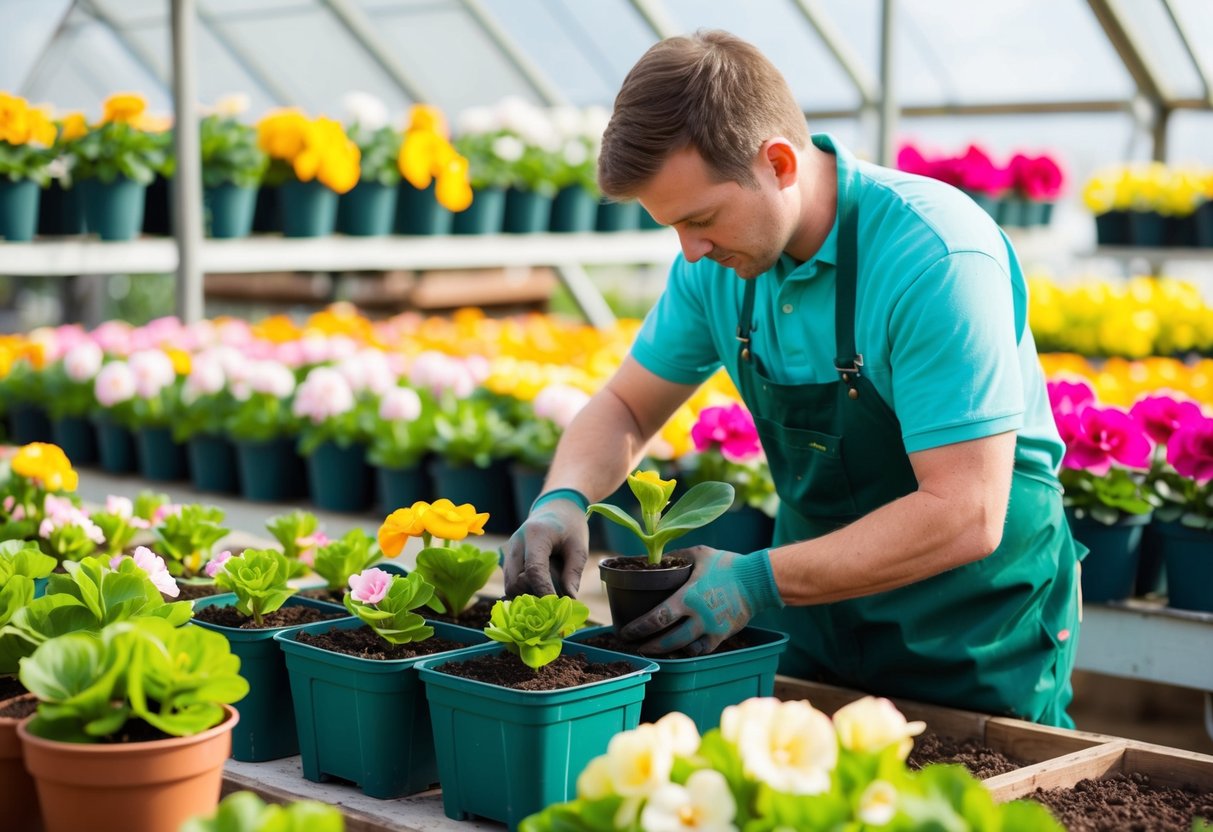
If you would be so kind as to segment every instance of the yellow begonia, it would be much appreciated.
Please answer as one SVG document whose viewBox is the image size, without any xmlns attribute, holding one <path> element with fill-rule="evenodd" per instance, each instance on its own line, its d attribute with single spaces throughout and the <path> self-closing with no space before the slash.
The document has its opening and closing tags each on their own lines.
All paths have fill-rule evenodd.
<svg viewBox="0 0 1213 832">
<path fill-rule="evenodd" d="M 54 143 L 56 132 L 55 126 L 43 108 L 31 106 L 24 98 L 6 93 L 0 92 L 0 140 L 15 146 L 30 144 L 49 147 Z"/>
<path fill-rule="evenodd" d="M 437 538 L 448 541 L 464 540 L 469 534 L 482 535 L 484 526 L 489 517 L 489 513 L 477 513 L 474 506 L 470 504 L 454 505 L 449 499 L 444 498 L 434 501 L 420 519 L 425 531 Z"/>
<path fill-rule="evenodd" d="M 298 339 L 303 333 L 288 316 L 282 315 L 274 315 L 266 318 L 251 327 L 252 334 L 257 338 L 269 341 L 273 343 L 284 343 Z"/>
<path fill-rule="evenodd" d="M 14 474 L 35 482 L 49 491 L 74 491 L 78 484 L 78 477 L 65 453 L 58 446 L 48 443 L 34 442 L 21 447 L 12 458 L 11 469 Z"/>
<path fill-rule="evenodd" d="M 77 112 L 65 114 L 60 121 L 60 132 L 59 137 L 60 141 L 72 141 L 80 138 L 87 134 L 88 130 L 87 120 L 83 113 Z"/>
<path fill-rule="evenodd" d="M 468 161 L 455 151 L 447 136 L 445 123 L 439 111 L 428 105 L 414 105 L 406 131 L 398 153 L 397 166 L 403 178 L 416 189 L 425 190 L 436 180 L 435 197 L 441 206 L 456 212 L 463 211 L 470 205 L 473 197 L 468 174 Z"/>
<path fill-rule="evenodd" d="M 308 119 L 301 111 L 294 109 L 272 111 L 260 120 L 257 125 L 258 145 L 270 158 L 291 162 L 305 148 L 308 125 Z"/>
<path fill-rule="evenodd" d="M 386 557 L 393 558 L 400 555 L 409 537 L 419 537 L 425 532 L 424 519 L 430 508 L 430 504 L 423 501 L 417 501 L 411 507 L 398 509 L 385 518 L 378 531 L 377 537 L 380 548 Z"/>
<path fill-rule="evenodd" d="M 147 104 L 144 98 L 136 93 L 116 93 L 107 98 L 103 104 L 102 124 L 113 122 L 132 123 L 145 112 Z"/>
</svg>

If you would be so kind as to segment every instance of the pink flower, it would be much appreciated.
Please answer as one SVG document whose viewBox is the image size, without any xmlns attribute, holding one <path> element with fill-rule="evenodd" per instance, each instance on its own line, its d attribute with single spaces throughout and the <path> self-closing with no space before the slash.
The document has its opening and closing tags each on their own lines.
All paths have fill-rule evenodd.
<svg viewBox="0 0 1213 832">
<path fill-rule="evenodd" d="M 145 546 L 138 546 L 131 557 L 139 568 L 145 572 L 159 591 L 171 597 L 177 597 L 180 591 L 173 576 L 169 573 L 163 558 L 153 552 Z M 124 555 L 115 555 L 110 562 L 110 567 L 116 570 Z"/>
<path fill-rule="evenodd" d="M 762 449 L 752 416 L 741 404 L 734 403 L 726 407 L 709 407 L 702 410 L 691 432 L 696 449 L 701 452 L 718 447 L 725 459 L 734 462 L 743 462 L 761 453 Z"/>
<path fill-rule="evenodd" d="M 1064 178 L 1062 171 L 1054 159 L 1046 155 L 1038 157 L 1030 157 L 1017 153 L 1010 161 L 1009 170 L 1014 188 L 1027 199 L 1039 201 L 1047 201 L 1055 199 L 1060 193 Z"/>
<path fill-rule="evenodd" d="M 129 354 L 131 347 L 131 326 L 124 322 L 112 320 L 101 323 L 92 333 L 92 338 L 105 353 L 114 355 L 123 356 Z"/>
<path fill-rule="evenodd" d="M 933 165 L 918 149 L 911 145 L 901 147 L 897 157 L 897 168 L 905 172 L 925 176 L 933 176 Z"/>
<path fill-rule="evenodd" d="M 379 568 L 369 568 L 359 574 L 350 576 L 349 583 L 352 599 L 367 604 L 376 604 L 385 597 L 390 587 L 393 575 Z"/>
<path fill-rule="evenodd" d="M 422 414 L 422 405 L 419 395 L 413 389 L 402 387 L 394 387 L 386 390 L 382 393 L 379 405 L 379 417 L 385 421 L 413 422 Z"/>
<path fill-rule="evenodd" d="M 1169 396 L 1159 395 L 1145 397 L 1134 403 L 1130 410 L 1130 416 L 1143 428 L 1153 441 L 1164 446 L 1176 430 L 1188 422 L 1201 420 L 1203 416 L 1200 407 L 1195 402 L 1175 399 Z"/>
<path fill-rule="evenodd" d="M 351 411 L 355 405 L 354 393 L 345 377 L 334 368 L 322 366 L 312 369 L 298 389 L 292 405 L 294 415 L 306 418 L 314 424 L 318 424 Z"/>
<path fill-rule="evenodd" d="M 1095 402 L 1095 395 L 1089 384 L 1084 381 L 1074 382 L 1062 380 L 1053 380 L 1048 382 L 1047 387 L 1050 402 L 1056 421 L 1059 414 L 1068 414 L 1076 412 Z"/>
<path fill-rule="evenodd" d="M 280 399 L 284 399 L 293 393 L 296 386 L 295 377 L 291 370 L 280 362 L 272 361 L 260 361 L 250 365 L 247 377 L 247 382 L 252 392 L 267 394 Z"/>
<path fill-rule="evenodd" d="M 215 555 L 205 564 L 204 571 L 207 577 L 213 578 L 224 569 L 224 565 L 232 556 L 231 550 L 224 550 Z"/>
<path fill-rule="evenodd" d="M 153 513 L 152 520 L 153 525 L 161 523 L 166 517 L 179 515 L 183 507 L 179 504 L 165 503 L 157 507 Z"/>
<path fill-rule="evenodd" d="M 105 508 L 105 512 L 121 518 L 130 518 L 133 513 L 133 503 L 131 499 L 123 496 L 110 495 L 106 497 Z"/>
<path fill-rule="evenodd" d="M 328 545 L 331 541 L 325 532 L 317 531 L 311 535 L 296 539 L 295 544 L 298 552 L 297 559 L 309 567 L 313 565 L 317 549 Z"/>
<path fill-rule="evenodd" d="M 226 376 L 221 359 L 213 351 L 207 351 L 198 354 L 192 359 L 190 372 L 184 386 L 184 393 L 187 399 L 191 401 L 206 395 L 214 395 L 222 391 L 226 383 Z"/>
<path fill-rule="evenodd" d="M 135 380 L 136 391 L 139 397 L 146 399 L 155 397 L 165 388 L 175 381 L 176 375 L 172 362 L 166 354 L 158 349 L 149 349 L 134 353 L 130 356 L 128 363 Z"/>
<path fill-rule="evenodd" d="M 566 430 L 575 417 L 590 399 L 589 395 L 577 388 L 560 384 L 552 384 L 539 391 L 533 402 L 533 411 L 538 418 L 551 420 L 561 430 Z"/>
<path fill-rule="evenodd" d="M 1203 418 L 1183 423 L 1173 434 L 1167 444 L 1167 460 L 1179 474 L 1192 479 L 1201 485 L 1213 479 L 1213 419 Z"/>
<path fill-rule="evenodd" d="M 941 177 L 958 187 L 968 191 L 990 194 L 999 194 L 1010 185 L 1010 176 L 1008 170 L 997 166 L 985 152 L 975 145 L 970 145 L 963 156 L 947 160 L 942 165 L 946 173 Z"/>
<path fill-rule="evenodd" d="M 94 382 L 94 393 L 97 400 L 103 408 L 110 408 L 134 398 L 136 392 L 136 384 L 135 377 L 127 363 L 123 361 L 116 361 L 105 365 L 98 373 Z"/>
<path fill-rule="evenodd" d="M 1151 444 L 1142 427 L 1125 413 L 1117 409 L 1089 406 L 1078 412 L 1058 415 L 1058 428 L 1066 444 L 1066 452 L 1062 462 L 1064 466 L 1072 469 L 1085 470 L 1097 475 L 1107 474 L 1113 460 L 1129 468 L 1146 468 L 1149 464 Z"/>
<path fill-rule="evenodd" d="M 63 358 L 63 365 L 66 375 L 73 381 L 80 383 L 92 381 L 100 370 L 103 362 L 103 354 L 100 347 L 91 341 L 82 341 L 66 352 Z"/>
</svg>

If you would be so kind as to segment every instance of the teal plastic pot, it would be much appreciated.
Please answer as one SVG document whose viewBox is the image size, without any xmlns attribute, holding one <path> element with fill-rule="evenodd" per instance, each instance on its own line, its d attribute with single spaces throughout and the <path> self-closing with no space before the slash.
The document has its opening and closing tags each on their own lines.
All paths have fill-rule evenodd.
<svg viewBox="0 0 1213 832">
<path fill-rule="evenodd" d="M 1162 549 L 1162 538 L 1158 530 L 1163 524 L 1153 520 L 1143 528 L 1139 552 L 1137 575 L 1135 581 L 1133 596 L 1166 595 L 1166 574 L 1164 566 L 1164 555 Z"/>
<path fill-rule="evenodd" d="M 295 180 L 288 180 L 279 187 L 278 202 L 281 215 L 282 230 L 285 237 L 300 238 L 330 236 L 335 230 L 339 194 L 318 181 L 302 182 Z"/>
<path fill-rule="evenodd" d="M 1168 596 L 1168 606 L 1177 609 L 1213 612 L 1213 532 L 1207 530 L 1188 528 L 1177 522 L 1158 524 L 1157 532 L 1165 565 Z"/>
<path fill-rule="evenodd" d="M 140 475 L 151 481 L 177 481 L 189 479 L 188 462 L 185 445 L 173 440 L 171 427 L 145 427 L 136 433 Z"/>
<path fill-rule="evenodd" d="M 30 180 L 12 181 L 3 176 L 0 180 L 0 237 L 11 242 L 23 242 L 33 240 L 38 225 L 41 190 L 37 182 Z"/>
<path fill-rule="evenodd" d="M 558 691 L 518 691 L 443 673 L 436 669 L 447 663 L 505 651 L 499 644 L 485 645 L 417 662 L 429 704 L 445 815 L 460 820 L 475 816 L 503 822 L 513 831 L 522 819 L 552 804 L 574 798 L 577 777 L 593 758 L 604 753 L 612 736 L 638 726 L 645 685 L 657 666 L 652 662 L 565 641 L 565 651 L 598 662 L 627 661 L 634 669 L 624 676 Z"/>
<path fill-rule="evenodd" d="M 1088 518 L 1076 520 L 1067 512 L 1073 537 L 1091 551 L 1082 562 L 1081 585 L 1084 603 L 1101 603 L 1125 599 L 1132 595 L 1136 580 L 1142 532 L 1151 519 L 1151 514 L 1129 515 L 1110 526 Z"/>
<path fill-rule="evenodd" d="M 1164 235 L 1164 224 L 1162 215 L 1155 211 L 1129 211 L 1129 241 L 1131 245 L 1141 247 L 1159 247 L 1163 245 Z"/>
<path fill-rule="evenodd" d="M 229 182 L 219 185 L 205 188 L 203 197 L 207 234 L 210 238 L 223 239 L 243 238 L 251 234 L 257 200 L 258 188 L 253 186 L 240 186 Z"/>
<path fill-rule="evenodd" d="M 10 405 L 9 414 L 10 439 L 13 444 L 22 445 L 32 442 L 53 442 L 53 427 L 47 411 L 40 405 L 27 402 L 18 402 Z"/>
<path fill-rule="evenodd" d="M 74 465 L 85 466 L 95 464 L 98 458 L 96 428 L 86 416 L 69 416 L 52 420 L 51 425 L 53 442 L 61 448 Z"/>
<path fill-rule="evenodd" d="M 366 461 L 366 446 L 360 443 L 354 443 L 345 448 L 332 441 L 320 444 L 306 460 L 307 475 L 312 500 L 317 507 L 330 511 L 349 512 L 363 511 L 372 506 L 374 481 L 371 469 Z"/>
<path fill-rule="evenodd" d="M 238 468 L 235 448 L 230 440 L 223 436 L 208 434 L 201 434 L 191 437 L 186 446 L 191 482 L 197 491 L 227 494 L 234 494 L 239 492 Z"/>
<path fill-rule="evenodd" d="M 266 502 L 278 502 L 297 499 L 306 496 L 307 484 L 305 467 L 296 450 L 294 438 L 280 437 L 274 439 L 255 441 L 235 441 L 238 472 L 242 495 L 246 500 Z"/>
<path fill-rule="evenodd" d="M 107 419 L 99 419 L 94 422 L 97 432 L 99 466 L 106 472 L 120 474 L 136 472 L 138 466 L 134 436 L 128 428 Z"/>
<path fill-rule="evenodd" d="M 1097 239 L 1097 244 L 1105 246 L 1122 246 L 1130 244 L 1129 212 L 1116 210 L 1107 212 L 1095 216 Z"/>
<path fill-rule="evenodd" d="M 1206 201 L 1197 208 L 1193 218 L 1196 225 L 1196 242 L 1199 247 L 1213 247 L 1213 201 Z"/>
<path fill-rule="evenodd" d="M 398 187 L 398 191 L 394 227 L 395 233 L 406 235 L 442 235 L 451 233 L 453 214 L 439 203 L 436 198 L 436 183 L 432 182 L 426 189 L 417 189 L 406 181 L 402 181 Z"/>
<path fill-rule="evenodd" d="M 395 219 L 399 189 L 395 186 L 386 186 L 377 182 L 361 181 L 352 189 L 338 198 L 337 231 L 352 236 L 385 236 L 392 233 Z"/>
<path fill-rule="evenodd" d="M 329 651 L 296 640 L 300 632 L 315 634 L 368 627 L 360 619 L 350 618 L 335 622 L 320 622 L 274 635 L 286 658 L 304 778 L 318 783 L 334 776 L 356 784 L 371 798 L 390 799 L 426 790 L 439 781 L 432 731 L 424 689 L 414 665 L 422 659 L 375 660 Z M 486 642 L 484 633 L 434 621 L 435 637 L 472 645 Z"/>
<path fill-rule="evenodd" d="M 1048 222 L 1046 218 L 1049 213 L 1050 204 L 1039 200 L 1026 200 L 1022 209 L 1022 216 L 1024 227 L 1033 227 L 1045 225 Z"/>
<path fill-rule="evenodd" d="M 112 182 L 103 182 L 97 179 L 80 180 L 77 186 L 80 190 L 88 229 L 97 233 L 103 241 L 123 241 L 136 239 L 142 230 L 147 186 L 124 177 L 119 177 Z"/>
<path fill-rule="evenodd" d="M 732 552 L 747 553 L 770 547 L 772 543 L 774 528 L 774 519 L 753 507 L 744 505 L 728 511 L 709 524 L 677 538 L 667 546 L 667 550 L 686 548 L 697 545 L 701 545 Z"/>
<path fill-rule="evenodd" d="M 1025 227 L 1025 213 L 1027 201 L 1021 197 L 1011 196 L 1004 196 L 998 202 L 997 222 L 1004 227 Z"/>
<path fill-rule="evenodd" d="M 548 471 L 514 463 L 509 465 L 515 514 L 517 518 L 525 518 L 529 513 L 531 505 L 540 494 Z"/>
<path fill-rule="evenodd" d="M 295 722 L 291 719 L 292 699 L 291 688 L 283 652 L 274 638 L 278 633 L 294 630 L 299 626 L 261 629 L 241 629 L 216 625 L 194 619 L 193 624 L 218 632 L 228 639 L 231 651 L 240 658 L 240 674 L 249 682 L 250 690 L 247 696 L 234 705 L 240 714 L 240 720 L 232 736 L 232 758 L 246 762 L 261 762 L 296 755 L 299 751 Z M 283 606 L 306 606 L 325 611 L 340 612 L 348 616 L 344 607 L 310 598 L 291 597 Z M 195 609 L 235 606 L 236 597 L 232 592 L 194 600 Z"/>
<path fill-rule="evenodd" d="M 502 229 L 506 233 L 539 233 L 547 230 L 549 224 L 552 207 L 552 197 L 536 191 L 511 187 L 506 193 Z"/>
<path fill-rule="evenodd" d="M 408 507 L 418 501 L 430 501 L 434 496 L 430 478 L 423 464 L 419 463 L 407 468 L 393 468 L 375 467 L 375 473 L 379 510 L 386 515 L 399 508 Z"/>
<path fill-rule="evenodd" d="M 634 231 L 638 229 L 640 221 L 640 205 L 636 202 L 621 202 L 601 201 L 598 205 L 595 228 L 598 232 Z"/>
<path fill-rule="evenodd" d="M 39 206 L 38 230 L 41 235 L 54 236 L 79 235 L 85 233 L 86 228 L 83 207 L 79 188 L 63 188 L 58 179 L 51 181 L 50 185 L 42 191 Z"/>
<path fill-rule="evenodd" d="M 478 512 L 488 512 L 490 516 L 484 528 L 487 533 L 510 535 L 517 527 L 508 462 L 504 460 L 496 460 L 486 468 L 479 468 L 473 465 L 455 466 L 440 458 L 436 458 L 428 465 L 435 495 L 447 498 L 457 505 L 467 503 L 474 505 Z"/>
<path fill-rule="evenodd" d="M 501 188 L 489 188 L 474 191 L 472 204 L 466 209 L 453 215 L 451 233 L 456 234 L 496 234 L 502 230 L 505 201 L 505 190 Z"/>
<path fill-rule="evenodd" d="M 596 222 L 597 198 L 581 185 L 572 185 L 559 190 L 552 201 L 549 228 L 553 232 L 586 232 L 593 231 Z"/>
<path fill-rule="evenodd" d="M 692 658 L 672 659 L 646 657 L 658 666 L 645 688 L 640 722 L 654 722 L 670 712 L 683 712 L 694 721 L 701 734 L 719 726 L 721 711 L 751 697 L 772 697 L 779 658 L 786 648 L 789 638 L 786 633 L 748 626 L 739 635 L 750 641 L 750 647 Z M 582 629 L 569 637 L 569 641 L 580 642 L 615 631 L 611 625 Z"/>
<path fill-rule="evenodd" d="M 279 207 L 279 186 L 262 184 L 257 193 L 253 217 L 252 232 L 257 233 L 275 233 L 281 231 L 281 213 Z"/>
<path fill-rule="evenodd" d="M 997 221 L 1000 209 L 999 205 L 1000 201 L 997 197 L 989 193 L 979 191 L 967 190 L 963 192 L 972 199 L 980 208 Z"/>
</svg>

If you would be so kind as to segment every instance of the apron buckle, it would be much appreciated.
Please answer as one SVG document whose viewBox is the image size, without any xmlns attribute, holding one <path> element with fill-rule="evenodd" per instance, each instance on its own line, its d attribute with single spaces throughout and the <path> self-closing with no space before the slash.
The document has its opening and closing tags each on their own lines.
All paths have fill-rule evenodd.
<svg viewBox="0 0 1213 832">
<path fill-rule="evenodd" d="M 862 354 L 857 354 L 848 362 L 835 359 L 835 369 L 840 374 L 842 382 L 848 386 L 848 396 L 853 400 L 859 399 L 859 392 L 855 385 L 855 381 L 861 374 L 861 369 L 864 363 Z"/>
</svg>

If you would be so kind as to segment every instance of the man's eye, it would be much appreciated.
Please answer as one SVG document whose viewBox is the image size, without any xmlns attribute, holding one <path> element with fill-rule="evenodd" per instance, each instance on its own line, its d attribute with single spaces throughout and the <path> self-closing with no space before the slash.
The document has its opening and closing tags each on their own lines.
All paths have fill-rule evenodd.
<svg viewBox="0 0 1213 832">
<path fill-rule="evenodd" d="M 686 223 L 687 227 L 692 228 L 705 228 L 711 225 L 711 219 L 706 220 L 694 221 L 689 221 Z"/>
</svg>

